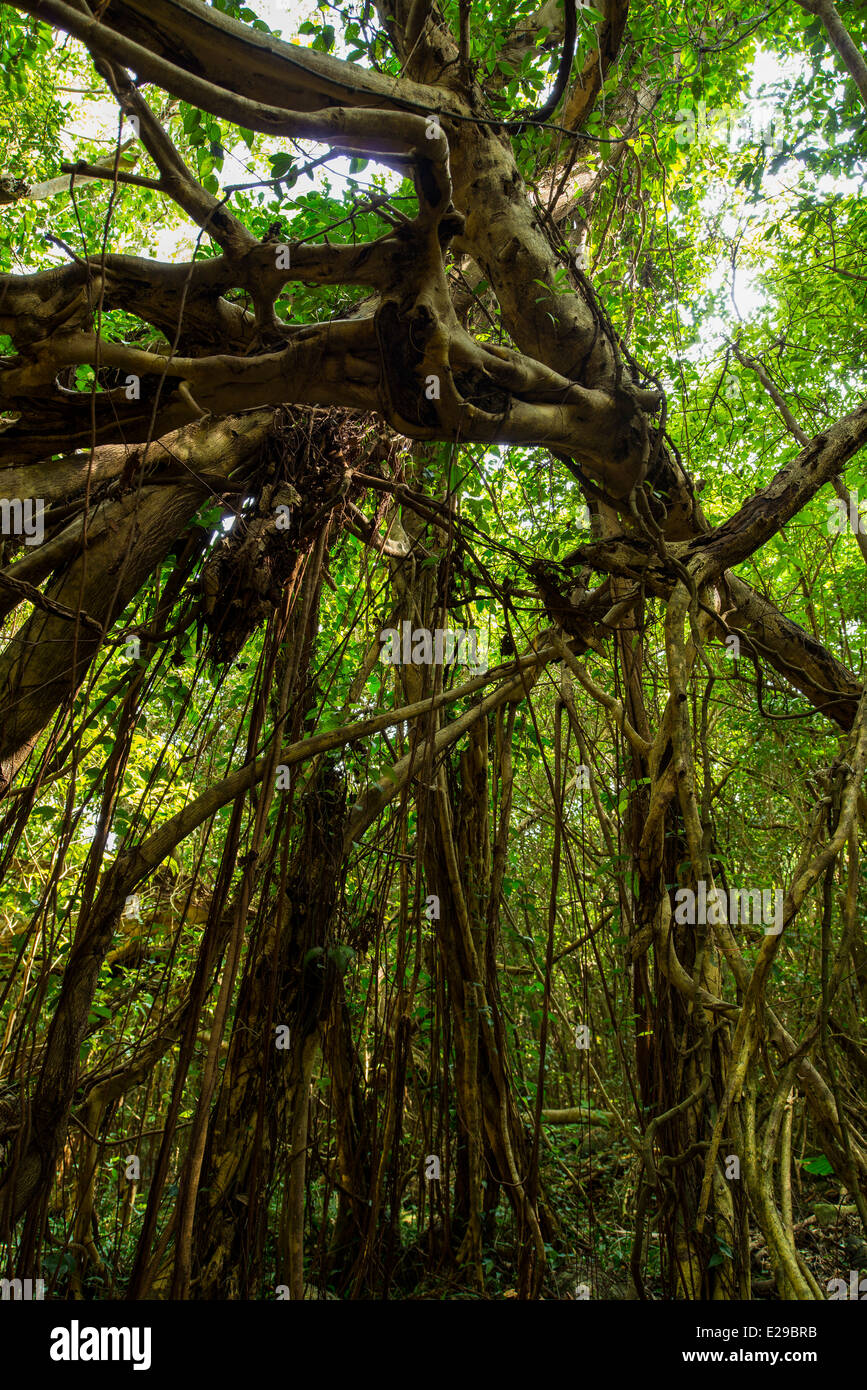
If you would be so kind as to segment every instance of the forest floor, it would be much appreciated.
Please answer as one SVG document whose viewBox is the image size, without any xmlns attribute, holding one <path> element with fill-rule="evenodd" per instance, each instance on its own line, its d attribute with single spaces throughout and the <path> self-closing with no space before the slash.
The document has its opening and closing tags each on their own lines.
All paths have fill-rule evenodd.
<svg viewBox="0 0 867 1390">
<path fill-rule="evenodd" d="M 542 1170 L 549 1202 L 558 1215 L 559 1229 L 547 1247 L 548 1263 L 542 1294 L 544 1300 L 571 1301 L 584 1297 L 622 1302 L 634 1297 L 630 1287 L 629 1266 L 634 1233 L 630 1212 L 634 1209 L 634 1162 L 626 1144 L 617 1138 L 589 1155 L 585 1144 L 567 1140 L 549 1149 Z M 848 1288 L 852 1271 L 867 1277 L 867 1244 L 856 1210 L 835 1179 L 802 1172 L 793 1192 L 793 1221 L 799 1252 L 823 1291 L 832 1279 L 843 1279 Z M 498 1210 L 499 1223 L 493 1241 L 486 1240 L 484 1266 L 486 1287 L 484 1294 L 446 1270 L 433 1270 L 411 1291 L 403 1287 L 400 1296 L 428 1301 L 485 1299 L 496 1301 L 518 1297 L 515 1230 L 502 1201 Z M 781 1301 L 774 1282 L 766 1242 L 755 1226 L 751 1242 L 752 1300 Z M 645 1295 L 653 1301 L 665 1298 L 660 1275 L 658 1237 L 652 1232 L 644 1269 Z M 403 1263 L 404 1280 L 414 1261 Z M 568 1150 L 574 1155 L 570 1165 Z"/>
</svg>

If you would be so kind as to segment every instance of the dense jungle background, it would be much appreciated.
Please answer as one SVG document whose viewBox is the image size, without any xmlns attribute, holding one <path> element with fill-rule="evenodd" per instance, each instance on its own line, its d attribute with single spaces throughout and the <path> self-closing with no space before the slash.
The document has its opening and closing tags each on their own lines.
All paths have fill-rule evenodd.
<svg viewBox="0 0 867 1390">
<path fill-rule="evenodd" d="M 867 1272 L 867 893 L 861 881 L 867 752 L 865 490 L 867 7 L 820 0 L 770 2 L 466 0 L 17 0 L 0 12 L 0 1275 L 44 1278 L 49 1299 L 828 1300 Z"/>
</svg>

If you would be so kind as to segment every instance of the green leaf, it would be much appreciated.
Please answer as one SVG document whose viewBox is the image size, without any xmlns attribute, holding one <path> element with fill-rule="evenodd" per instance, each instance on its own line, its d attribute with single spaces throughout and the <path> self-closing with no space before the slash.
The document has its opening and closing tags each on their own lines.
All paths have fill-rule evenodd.
<svg viewBox="0 0 867 1390">
<path fill-rule="evenodd" d="M 819 1155 L 801 1160 L 801 1167 L 808 1173 L 818 1176 L 826 1176 L 831 1175 L 834 1171 L 833 1166 L 825 1155 Z"/>
<path fill-rule="evenodd" d="M 279 152 L 268 157 L 271 167 L 272 178 L 280 178 L 287 174 L 294 169 L 295 165 L 294 158 L 289 154 L 285 152 Z"/>
<path fill-rule="evenodd" d="M 334 27 L 329 24 L 325 24 L 321 29 L 319 33 L 313 42 L 312 47 L 314 50 L 327 53 L 332 51 L 334 45 L 335 35 Z"/>
</svg>

